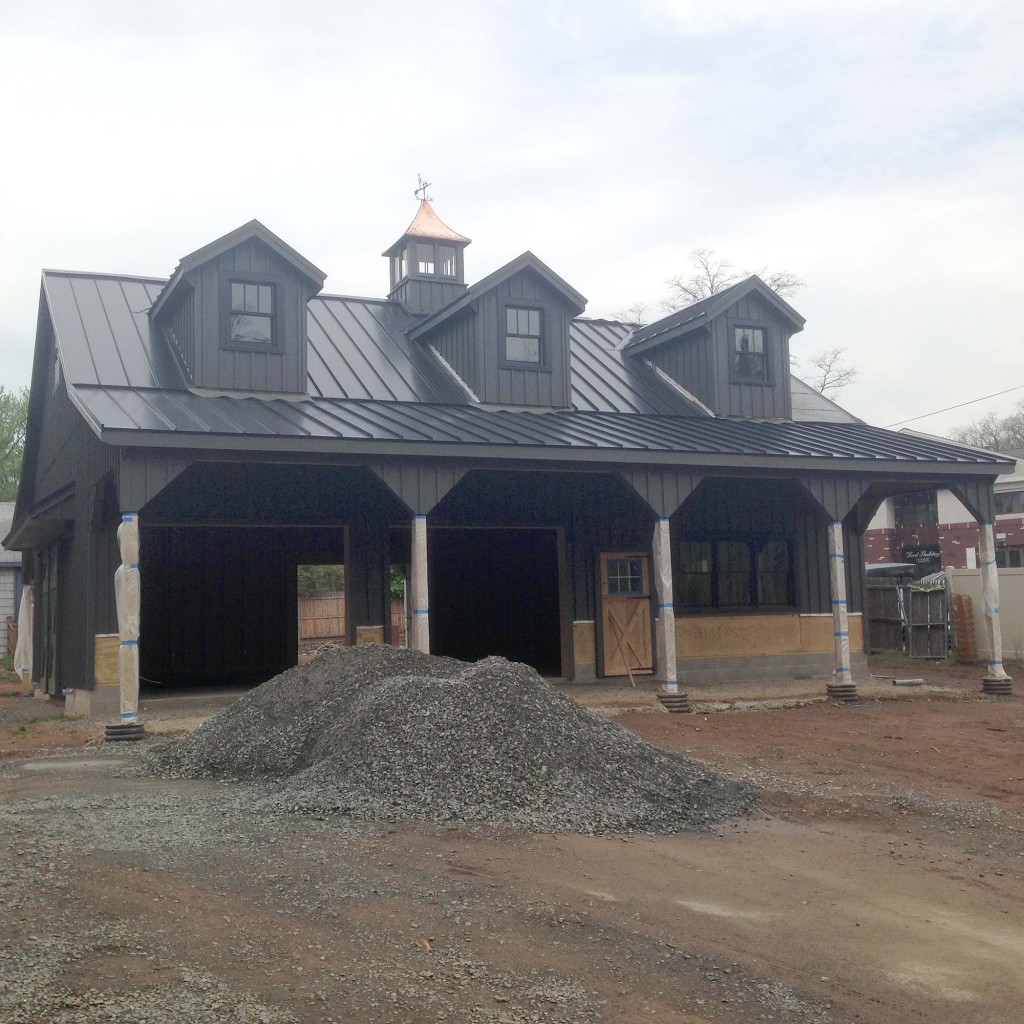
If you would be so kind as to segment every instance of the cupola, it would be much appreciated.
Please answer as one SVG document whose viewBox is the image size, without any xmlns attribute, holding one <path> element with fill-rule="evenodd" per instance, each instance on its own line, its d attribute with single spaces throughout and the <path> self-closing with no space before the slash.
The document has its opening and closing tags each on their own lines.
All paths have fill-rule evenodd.
<svg viewBox="0 0 1024 1024">
<path fill-rule="evenodd" d="M 414 314 L 428 315 L 437 311 L 465 293 L 464 250 L 471 240 L 448 227 L 437 215 L 424 194 L 415 217 L 400 238 L 382 254 L 390 260 L 390 283 L 389 300 L 399 302 Z"/>
</svg>

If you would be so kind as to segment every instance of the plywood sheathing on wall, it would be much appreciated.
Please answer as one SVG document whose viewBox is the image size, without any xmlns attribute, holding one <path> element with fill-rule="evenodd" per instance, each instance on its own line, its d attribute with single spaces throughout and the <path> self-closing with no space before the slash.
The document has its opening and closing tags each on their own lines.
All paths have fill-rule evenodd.
<svg viewBox="0 0 1024 1024">
<path fill-rule="evenodd" d="M 833 651 L 833 623 L 830 615 L 755 615 L 751 616 L 714 616 L 682 617 L 676 619 L 676 641 L 682 658 L 759 656 L 764 655 L 827 653 Z M 862 615 L 850 614 L 850 646 L 852 651 L 863 651 Z"/>
</svg>

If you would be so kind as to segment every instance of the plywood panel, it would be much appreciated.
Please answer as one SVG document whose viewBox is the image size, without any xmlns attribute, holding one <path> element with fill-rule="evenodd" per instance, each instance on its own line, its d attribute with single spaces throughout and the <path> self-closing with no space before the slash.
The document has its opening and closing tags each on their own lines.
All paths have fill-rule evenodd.
<svg viewBox="0 0 1024 1024">
<path fill-rule="evenodd" d="M 684 617 L 676 619 L 677 654 L 680 659 L 703 657 L 740 657 L 801 652 L 800 617 L 796 615 L 752 615 L 748 616 L 716 616 Z"/>
<path fill-rule="evenodd" d="M 373 643 L 384 644 L 384 625 L 356 626 L 356 644 L 360 645 Z"/>
<path fill-rule="evenodd" d="M 596 637 L 594 621 L 587 620 L 573 622 L 574 661 L 578 665 L 591 665 L 596 664 Z"/>
<path fill-rule="evenodd" d="M 100 634 L 95 636 L 94 663 L 94 685 L 99 686 L 119 684 L 119 660 L 120 638 L 118 634 Z"/>
</svg>

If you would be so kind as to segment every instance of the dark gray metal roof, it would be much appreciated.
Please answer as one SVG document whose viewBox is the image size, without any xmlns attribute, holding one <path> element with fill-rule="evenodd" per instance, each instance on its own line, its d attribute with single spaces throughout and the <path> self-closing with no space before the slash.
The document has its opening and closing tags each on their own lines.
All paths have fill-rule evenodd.
<svg viewBox="0 0 1024 1024">
<path fill-rule="evenodd" d="M 471 405 L 453 406 L 334 399 L 274 400 L 202 395 L 146 389 L 83 386 L 75 389 L 75 401 L 102 438 L 118 443 L 201 448 L 247 448 L 272 451 L 373 452 L 383 445 L 429 449 L 429 454 L 503 458 L 592 458 L 601 451 L 605 460 L 631 461 L 641 455 L 655 455 L 659 461 L 730 466 L 787 465 L 826 469 L 857 462 L 863 471 L 873 466 L 937 473 L 988 466 L 995 475 L 1011 461 L 1004 457 L 860 424 L 790 423 L 591 412 L 514 412 Z"/>
<path fill-rule="evenodd" d="M 309 302 L 309 398 L 220 397 L 188 390 L 167 345 L 151 336 L 147 312 L 165 282 L 156 279 L 46 272 L 43 282 L 71 398 L 102 439 L 118 444 L 265 451 L 396 454 L 411 453 L 488 458 L 645 462 L 751 468 L 857 469 L 934 475 L 965 472 L 998 474 L 1013 464 L 1008 458 L 916 435 L 896 433 L 858 423 L 760 422 L 709 417 L 662 380 L 642 358 L 625 353 L 620 344 L 630 329 L 610 321 L 576 320 L 571 331 L 573 411 L 500 410 L 474 405 L 430 349 L 406 338 L 410 317 L 399 305 L 378 300 L 320 295 Z"/>
<path fill-rule="evenodd" d="M 399 304 L 375 299 L 322 295 L 310 299 L 307 319 L 309 392 L 312 397 L 447 404 L 469 404 L 467 393 L 425 344 L 410 340 L 405 334 L 417 320 Z M 165 284 L 164 280 L 46 271 L 43 280 L 67 382 L 74 386 L 85 385 L 186 390 L 188 386 L 164 339 L 151 337 L 148 310 Z M 611 321 L 573 321 L 570 337 L 571 389 L 573 408 L 589 411 L 616 411 L 645 414 L 705 415 L 663 382 L 644 361 L 624 356 L 618 348 L 630 329 Z"/>
<path fill-rule="evenodd" d="M 791 321 L 796 331 L 802 331 L 805 321 L 801 315 L 756 275 L 750 276 L 718 292 L 635 331 L 625 347 L 634 350 L 652 347 L 671 337 L 678 337 L 709 322 L 748 292 L 757 290 L 787 318 Z"/>
</svg>

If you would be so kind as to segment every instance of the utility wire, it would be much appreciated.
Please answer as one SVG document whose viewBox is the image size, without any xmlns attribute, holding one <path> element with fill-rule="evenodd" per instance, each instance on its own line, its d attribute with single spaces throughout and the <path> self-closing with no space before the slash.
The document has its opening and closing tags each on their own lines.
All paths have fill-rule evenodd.
<svg viewBox="0 0 1024 1024">
<path fill-rule="evenodd" d="M 955 405 L 900 421 L 892 424 L 887 425 L 885 429 L 889 429 L 946 412 L 951 411 L 996 397 L 1004 395 L 1019 389 L 1024 388 L 1024 384 L 985 396 Z"/>
</svg>

